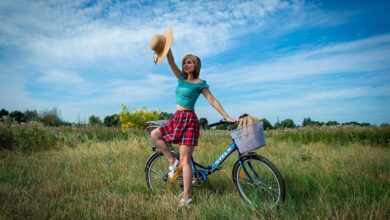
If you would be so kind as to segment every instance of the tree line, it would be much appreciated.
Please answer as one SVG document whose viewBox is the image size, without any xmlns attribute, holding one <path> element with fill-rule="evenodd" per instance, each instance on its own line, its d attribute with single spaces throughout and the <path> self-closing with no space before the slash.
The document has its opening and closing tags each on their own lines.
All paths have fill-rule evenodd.
<svg viewBox="0 0 390 220">
<path fill-rule="evenodd" d="M 16 110 L 10 112 L 3 108 L 0 111 L 0 123 L 11 123 L 15 122 L 20 123 L 27 123 L 33 121 L 41 123 L 46 126 L 59 126 L 82 125 L 88 124 L 91 125 L 103 125 L 109 127 L 121 127 L 120 113 L 123 117 L 123 110 L 118 114 L 107 115 L 102 120 L 99 116 L 93 115 L 89 116 L 87 123 L 78 122 L 74 123 L 65 121 L 61 118 L 59 110 L 54 107 L 51 109 L 38 112 L 37 110 L 27 110 L 23 112 Z M 297 125 L 292 119 L 285 119 L 281 121 L 278 119 L 276 123 L 272 125 L 266 118 L 261 119 L 266 130 L 272 129 L 306 127 L 311 126 L 330 126 L 347 125 L 366 126 L 370 126 L 370 123 L 363 123 L 353 122 L 339 123 L 336 121 L 321 122 L 315 121 L 308 117 L 302 121 L 301 125 Z M 157 115 L 158 120 L 167 120 L 171 118 L 173 114 L 165 112 L 149 111 L 145 108 L 140 111 L 135 111 L 131 113 L 127 112 L 127 115 L 131 114 L 130 121 L 137 119 L 137 123 L 144 118 L 138 117 L 138 115 L 143 112 L 142 116 L 146 115 L 144 111 Z M 207 118 L 200 118 L 199 120 L 201 128 L 205 129 L 209 129 Z M 228 125 L 220 125 L 215 128 L 217 129 L 224 130 L 228 129 Z"/>
<path fill-rule="evenodd" d="M 46 126 L 53 126 L 57 127 L 60 126 L 83 125 L 103 125 L 109 127 L 120 127 L 121 125 L 119 114 L 115 114 L 104 116 L 103 120 L 98 116 L 94 115 L 88 116 L 88 122 L 80 122 L 82 121 L 74 122 L 68 122 L 62 119 L 59 111 L 55 106 L 52 109 L 40 111 L 34 110 L 27 110 L 23 112 L 18 110 L 10 111 L 3 108 L 0 111 L 0 122 L 4 124 L 19 123 L 23 123 L 36 122 L 41 123 Z M 173 114 L 165 112 L 154 112 L 159 115 L 159 120 L 165 120 L 171 118 Z"/>
<path fill-rule="evenodd" d="M 54 107 L 49 110 L 44 110 L 39 112 L 36 110 L 27 110 L 23 112 L 17 110 L 9 112 L 4 108 L 0 110 L 0 122 L 5 123 L 22 123 L 37 122 L 41 123 L 46 126 L 68 126 L 77 124 L 78 125 L 87 124 L 80 121 L 75 123 L 65 121 L 61 118 L 59 110 Z M 102 121 L 99 116 L 91 115 L 88 119 L 88 124 L 93 125 L 104 125 L 108 127 L 115 126 L 119 126 L 119 120 L 117 114 L 109 115 L 105 117 Z"/>
<path fill-rule="evenodd" d="M 273 125 L 265 118 L 261 119 L 262 122 L 265 130 L 277 129 L 290 128 L 306 127 L 315 126 L 336 126 L 340 125 L 342 126 L 346 125 L 367 126 L 371 126 L 371 124 L 369 123 L 359 123 L 354 121 L 343 123 L 339 123 L 336 121 L 330 121 L 326 122 L 312 121 L 310 117 L 308 118 L 304 118 L 304 119 L 301 125 L 297 125 L 292 119 L 285 119 L 281 121 L 277 120 L 277 122 Z M 201 128 L 205 129 L 209 129 L 208 124 L 208 122 L 206 118 L 200 118 L 200 122 Z M 219 125 L 215 128 L 217 129 L 224 130 L 228 129 L 228 125 L 224 124 L 223 125 Z M 381 124 L 381 126 L 384 126 L 389 124 Z"/>
</svg>

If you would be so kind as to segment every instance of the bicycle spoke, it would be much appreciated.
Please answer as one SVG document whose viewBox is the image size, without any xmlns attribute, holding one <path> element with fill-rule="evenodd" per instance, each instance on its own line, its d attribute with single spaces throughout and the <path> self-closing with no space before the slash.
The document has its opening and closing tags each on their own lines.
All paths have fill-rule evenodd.
<svg viewBox="0 0 390 220">
<path fill-rule="evenodd" d="M 155 169 L 151 169 L 151 172 L 155 174 L 163 177 L 166 173 L 163 171 Z"/>
<path fill-rule="evenodd" d="M 274 186 L 270 186 L 265 184 L 254 184 L 248 181 L 246 181 L 240 180 L 240 182 L 244 184 L 252 187 L 254 186 L 258 188 L 261 188 L 265 190 L 269 190 L 274 191 L 277 195 L 279 191 L 280 190 L 274 190 L 278 188 Z"/>
<path fill-rule="evenodd" d="M 266 184 L 267 182 L 265 179 L 266 178 L 261 178 L 257 175 L 255 178 L 253 177 L 248 173 L 249 176 L 245 175 L 245 177 L 247 177 L 249 181 L 247 182 L 252 182 L 253 185 L 257 185 L 254 183 L 261 183 L 263 185 L 268 185 Z M 272 182 L 273 181 L 268 181 L 268 182 Z"/>
<path fill-rule="evenodd" d="M 278 192 L 273 190 L 271 191 L 268 189 L 267 189 L 260 187 L 253 187 L 253 185 L 247 184 L 247 185 L 252 187 L 253 188 L 249 191 L 248 191 L 250 189 L 245 189 L 249 192 L 247 193 L 245 195 L 246 197 L 250 197 L 252 199 L 250 200 L 255 200 L 259 199 L 260 201 L 265 202 L 269 201 L 276 202 L 279 195 L 279 193 Z"/>
</svg>

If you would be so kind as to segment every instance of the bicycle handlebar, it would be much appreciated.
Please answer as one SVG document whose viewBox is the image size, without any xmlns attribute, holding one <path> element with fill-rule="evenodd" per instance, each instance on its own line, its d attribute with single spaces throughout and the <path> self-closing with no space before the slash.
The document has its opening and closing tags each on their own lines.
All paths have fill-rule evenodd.
<svg viewBox="0 0 390 220">
<path fill-rule="evenodd" d="M 222 119 L 218 122 L 214 123 L 208 125 L 210 128 L 216 126 L 220 125 L 221 124 L 234 124 L 238 122 L 229 122 L 225 120 L 227 119 Z M 239 115 L 239 119 L 243 118 L 249 115 L 245 113 L 246 114 L 244 114 L 240 116 Z"/>
<path fill-rule="evenodd" d="M 237 122 L 229 122 L 224 119 L 219 120 L 221 121 L 211 124 L 208 125 L 210 128 L 216 126 L 217 126 L 221 124 L 234 124 Z"/>
</svg>

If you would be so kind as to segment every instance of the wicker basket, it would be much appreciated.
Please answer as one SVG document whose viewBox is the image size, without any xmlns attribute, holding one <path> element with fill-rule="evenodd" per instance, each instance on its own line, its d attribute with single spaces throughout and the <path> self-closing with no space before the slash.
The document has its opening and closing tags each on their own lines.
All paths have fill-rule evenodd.
<svg viewBox="0 0 390 220">
<path fill-rule="evenodd" d="M 253 151 L 263 146 L 265 146 L 265 142 L 263 124 L 262 122 L 257 122 L 259 123 L 255 123 L 240 127 L 240 128 L 230 131 L 230 135 L 231 135 L 240 153 L 245 153 Z"/>
</svg>

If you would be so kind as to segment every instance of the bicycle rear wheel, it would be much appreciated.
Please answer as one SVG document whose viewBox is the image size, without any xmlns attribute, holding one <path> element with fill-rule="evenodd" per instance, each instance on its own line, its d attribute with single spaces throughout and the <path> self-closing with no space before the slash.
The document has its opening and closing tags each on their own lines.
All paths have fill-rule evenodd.
<svg viewBox="0 0 390 220">
<path fill-rule="evenodd" d="M 169 171 L 169 166 L 166 158 L 162 153 L 158 151 L 151 155 L 151 156 L 147 162 L 144 171 L 146 175 L 146 181 L 150 189 L 154 192 L 159 193 L 163 192 L 174 191 L 174 192 L 179 190 L 181 186 L 179 183 L 182 183 L 182 181 L 178 179 L 177 183 L 167 183 L 167 174 Z M 172 151 L 173 155 L 176 159 L 180 159 L 178 155 L 175 151 Z"/>
<path fill-rule="evenodd" d="M 285 195 L 285 186 L 283 178 L 278 170 L 270 161 L 263 157 L 258 155 L 248 155 L 241 159 L 242 163 L 238 160 L 235 165 L 232 172 L 233 178 L 233 182 L 241 197 L 250 204 L 263 207 L 272 208 L 278 205 L 279 203 L 284 201 Z"/>
</svg>

